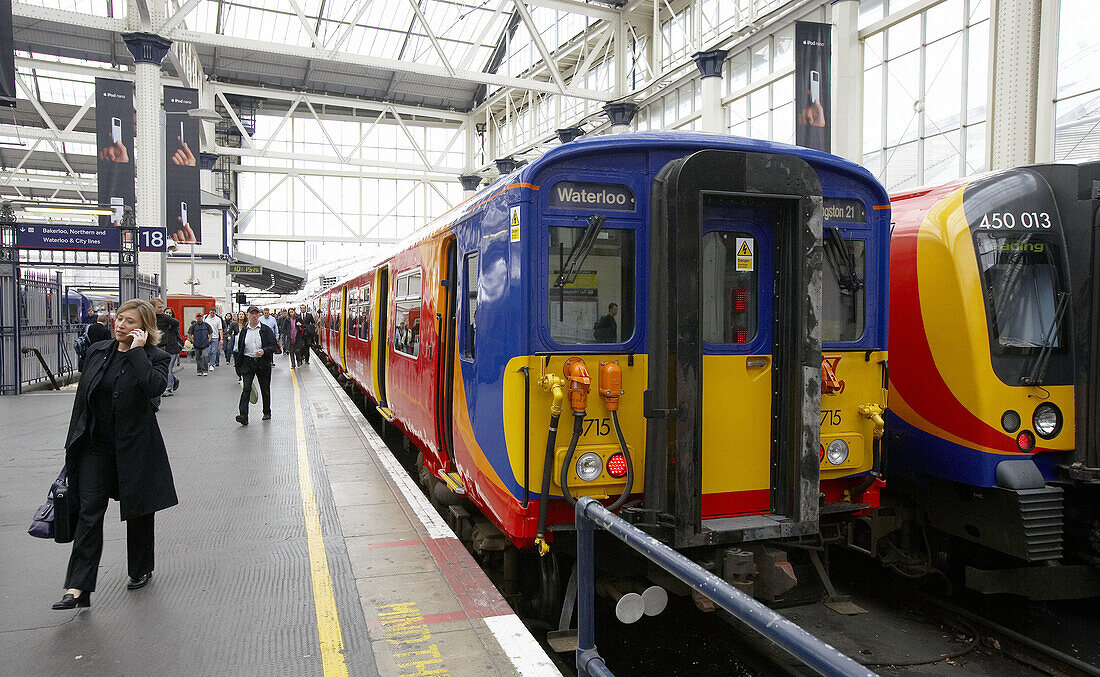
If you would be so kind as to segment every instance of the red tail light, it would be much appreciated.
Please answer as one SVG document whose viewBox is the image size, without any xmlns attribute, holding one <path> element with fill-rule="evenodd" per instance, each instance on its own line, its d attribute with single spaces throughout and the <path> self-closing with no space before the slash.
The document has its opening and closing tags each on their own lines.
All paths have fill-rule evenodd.
<svg viewBox="0 0 1100 677">
<path fill-rule="evenodd" d="M 820 454 L 819 459 L 820 461 L 824 461 L 825 455 L 825 448 L 823 444 L 819 444 L 820 450 Z"/>
<path fill-rule="evenodd" d="M 747 343 L 747 329 L 743 327 L 735 327 L 734 330 L 734 343 Z"/>
<path fill-rule="evenodd" d="M 627 473 L 627 460 L 622 452 L 614 454 L 608 458 L 606 467 L 609 475 L 615 478 L 619 478 L 624 477 Z"/>
<path fill-rule="evenodd" d="M 733 306 L 733 311 L 736 313 L 741 313 L 747 311 L 748 299 L 748 293 L 746 289 L 734 289 Z"/>
<path fill-rule="evenodd" d="M 1030 432 L 1025 430 L 1019 433 L 1016 438 L 1017 445 L 1020 451 L 1025 452 L 1029 452 L 1033 450 L 1035 446 L 1035 436 Z"/>
</svg>

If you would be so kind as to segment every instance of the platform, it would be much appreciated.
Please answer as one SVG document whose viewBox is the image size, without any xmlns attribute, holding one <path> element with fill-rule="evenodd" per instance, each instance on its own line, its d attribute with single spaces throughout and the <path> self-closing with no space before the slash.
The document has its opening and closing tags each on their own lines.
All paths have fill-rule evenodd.
<svg viewBox="0 0 1100 677">
<path fill-rule="evenodd" d="M 179 394 L 163 401 L 159 419 L 171 461 L 181 505 L 157 514 L 156 569 L 149 587 L 126 591 L 125 534 L 115 501 L 108 510 L 99 582 L 89 610 L 53 611 L 48 606 L 61 597 L 69 547 L 27 536 L 29 521 L 63 462 L 62 446 L 74 392 L 48 392 L 1 398 L 0 537 L 0 654 L 5 675 L 306 675 L 443 675 L 561 675 L 544 652 L 317 359 L 292 374 L 285 356 L 278 358 L 272 380 L 273 419 L 262 422 L 257 404 L 246 428 L 234 422 L 240 389 L 232 370 L 223 366 L 202 379 L 185 360 Z"/>
</svg>

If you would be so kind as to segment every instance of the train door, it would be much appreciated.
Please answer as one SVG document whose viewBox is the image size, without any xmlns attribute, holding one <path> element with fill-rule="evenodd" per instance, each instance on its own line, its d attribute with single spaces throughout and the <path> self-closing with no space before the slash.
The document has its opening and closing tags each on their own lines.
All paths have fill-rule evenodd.
<svg viewBox="0 0 1100 677">
<path fill-rule="evenodd" d="M 375 278 L 375 283 L 377 287 L 377 323 L 374 334 L 375 338 L 374 343 L 377 385 L 378 401 L 379 410 L 388 410 L 389 405 L 386 388 L 386 370 L 388 359 L 388 309 L 389 287 L 389 270 L 387 265 L 379 268 Z"/>
<path fill-rule="evenodd" d="M 818 514 L 820 377 L 820 330 L 817 315 L 820 305 L 821 187 L 813 167 L 796 156 L 705 149 L 669 163 L 657 174 L 652 191 L 649 248 L 649 387 L 646 393 L 647 439 L 645 509 L 672 526 L 668 537 L 678 547 L 794 536 L 816 531 Z"/>
<path fill-rule="evenodd" d="M 436 419 L 438 424 L 439 448 L 444 449 L 450 461 L 452 471 L 454 470 L 453 425 L 451 413 L 453 409 L 454 375 L 458 278 L 456 244 L 454 238 L 449 238 L 444 246 L 444 261 L 446 280 L 445 297 L 439 307 L 444 311 L 436 316 L 436 323 L 442 343 L 437 353 L 437 366 L 438 390 L 441 396 L 437 398 L 438 407 Z"/>
<path fill-rule="evenodd" d="M 766 513 L 771 506 L 772 420 L 772 342 L 773 308 L 771 293 L 761 293 L 774 287 L 774 255 L 769 225 L 775 222 L 774 208 L 758 204 L 716 204 L 709 201 L 701 218 L 702 238 L 700 245 L 702 370 L 702 486 L 701 508 L 703 519 Z M 736 426 L 731 426 L 731 414 L 735 414 Z"/>
<path fill-rule="evenodd" d="M 347 333 L 345 329 L 348 325 L 349 318 L 348 313 L 348 287 L 344 284 L 340 289 L 338 312 L 337 334 L 336 339 L 338 343 L 341 370 L 347 372 L 346 350 L 347 348 Z"/>
</svg>

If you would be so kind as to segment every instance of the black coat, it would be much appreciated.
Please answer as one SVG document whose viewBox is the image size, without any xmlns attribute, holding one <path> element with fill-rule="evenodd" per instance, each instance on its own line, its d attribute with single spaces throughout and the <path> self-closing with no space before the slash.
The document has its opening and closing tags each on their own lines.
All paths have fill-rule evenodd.
<svg viewBox="0 0 1100 677">
<path fill-rule="evenodd" d="M 122 519 L 145 515 L 176 505 L 178 501 L 167 454 L 151 401 L 163 392 L 167 384 L 170 356 L 158 347 L 146 345 L 142 348 L 134 348 L 118 355 L 124 362 L 116 382 L 114 392 L 115 430 L 119 496 Z M 66 464 L 70 469 L 78 467 L 78 460 L 90 439 L 90 395 L 102 378 L 104 364 L 111 351 L 117 350 L 117 340 L 99 342 L 89 347 L 77 391 L 66 441 Z M 69 481 L 79 482 L 78 474 Z"/>
<path fill-rule="evenodd" d="M 164 313 L 156 314 L 157 327 L 162 333 L 162 340 L 158 346 L 170 354 L 179 352 L 181 348 L 181 342 L 179 330 L 180 326 L 178 320 Z"/>
<path fill-rule="evenodd" d="M 261 340 L 261 348 L 264 354 L 260 359 L 261 368 L 270 368 L 273 362 L 274 352 L 278 346 L 274 333 L 271 329 L 260 322 L 259 328 Z M 246 324 L 240 331 L 237 337 L 237 351 L 234 357 L 234 366 L 236 371 L 239 375 L 245 352 L 245 343 L 247 332 L 256 331 Z"/>
<path fill-rule="evenodd" d="M 87 333 L 89 344 L 92 344 L 113 338 L 110 329 L 105 325 L 96 323 L 88 326 Z"/>
</svg>

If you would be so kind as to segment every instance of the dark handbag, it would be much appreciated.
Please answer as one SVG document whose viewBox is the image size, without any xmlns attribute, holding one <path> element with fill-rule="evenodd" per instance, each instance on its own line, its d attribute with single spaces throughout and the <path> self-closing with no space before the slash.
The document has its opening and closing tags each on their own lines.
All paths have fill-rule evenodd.
<svg viewBox="0 0 1100 677">
<path fill-rule="evenodd" d="M 65 467 L 51 486 L 45 503 L 35 511 L 28 533 L 37 538 L 53 539 L 59 543 L 69 543 L 75 538 L 77 504 L 69 492 L 67 467 Z"/>
</svg>

